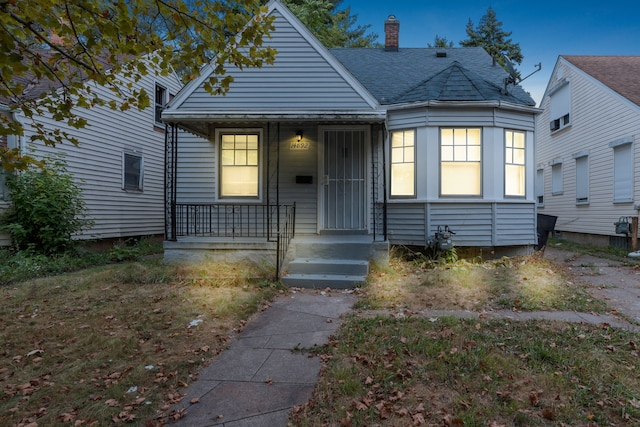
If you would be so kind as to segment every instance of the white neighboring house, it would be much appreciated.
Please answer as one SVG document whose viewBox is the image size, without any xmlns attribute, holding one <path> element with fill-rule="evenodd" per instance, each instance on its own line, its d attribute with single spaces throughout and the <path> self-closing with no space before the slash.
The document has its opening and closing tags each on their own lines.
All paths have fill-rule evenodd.
<svg viewBox="0 0 640 427">
<path fill-rule="evenodd" d="M 94 222 L 93 227 L 83 232 L 79 239 L 94 239 L 123 238 L 135 236 L 162 235 L 164 231 L 164 162 L 165 126 L 160 119 L 162 110 L 171 97 L 181 89 L 181 83 L 174 73 L 166 77 L 156 76 L 151 73 L 134 85 L 145 89 L 151 98 L 151 106 L 141 111 L 135 108 L 124 112 L 111 110 L 108 106 L 77 110 L 77 114 L 85 118 L 89 124 L 85 129 L 75 129 L 46 116 L 36 117 L 37 121 L 45 124 L 48 129 L 60 129 L 79 140 L 79 146 L 66 142 L 55 147 L 45 146 L 41 141 L 31 142 L 30 136 L 34 134 L 34 129 L 29 120 L 19 114 L 10 112 L 11 102 L 0 98 L 0 112 L 22 122 L 25 129 L 24 136 L 4 138 L 0 143 L 10 147 L 19 147 L 22 153 L 39 158 L 50 155 L 63 155 L 66 162 L 68 172 L 73 174 L 82 190 L 89 216 Z M 0 177 L 0 210 L 4 210 L 9 203 L 4 182 Z M 115 97 L 107 87 L 93 87 L 104 99 L 109 100 Z M 31 96 L 36 97 L 49 88 L 34 83 Z M 9 236 L 0 234 L 0 245 L 10 244 Z"/>
<path fill-rule="evenodd" d="M 536 187 L 539 213 L 558 217 L 555 228 L 564 238 L 603 245 L 625 246 L 628 238 L 617 233 L 614 225 L 620 218 L 637 216 L 640 205 L 640 99 L 640 56 L 563 56 L 558 58 L 541 103 L 544 112 L 538 117 L 536 129 L 537 143 L 537 170 Z"/>
</svg>

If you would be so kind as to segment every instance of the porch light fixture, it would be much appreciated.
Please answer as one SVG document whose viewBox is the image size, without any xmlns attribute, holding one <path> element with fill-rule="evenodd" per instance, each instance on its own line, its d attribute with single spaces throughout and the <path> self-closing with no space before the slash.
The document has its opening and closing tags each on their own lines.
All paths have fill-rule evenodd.
<svg viewBox="0 0 640 427">
<path fill-rule="evenodd" d="M 303 133 L 302 130 L 298 130 L 296 134 L 296 138 L 299 143 L 301 141 L 303 137 Z"/>
</svg>

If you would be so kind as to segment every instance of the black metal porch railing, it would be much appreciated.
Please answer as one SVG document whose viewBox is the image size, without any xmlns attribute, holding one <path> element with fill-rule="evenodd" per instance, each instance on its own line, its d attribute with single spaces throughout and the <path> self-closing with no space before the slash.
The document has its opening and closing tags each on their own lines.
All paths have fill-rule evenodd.
<svg viewBox="0 0 640 427">
<path fill-rule="evenodd" d="M 175 221 L 176 237 L 183 236 L 206 236 L 240 238 L 265 238 L 269 241 L 277 240 L 278 224 L 283 223 L 293 206 L 289 205 L 281 205 L 279 210 L 277 205 L 231 204 L 205 204 L 175 203 Z"/>
<path fill-rule="evenodd" d="M 281 269 L 283 264 L 291 241 L 295 236 L 295 227 L 296 207 L 295 202 L 292 207 L 287 207 L 285 216 L 284 223 L 280 224 L 280 229 L 277 234 L 276 263 L 276 281 L 280 280 Z"/>
</svg>

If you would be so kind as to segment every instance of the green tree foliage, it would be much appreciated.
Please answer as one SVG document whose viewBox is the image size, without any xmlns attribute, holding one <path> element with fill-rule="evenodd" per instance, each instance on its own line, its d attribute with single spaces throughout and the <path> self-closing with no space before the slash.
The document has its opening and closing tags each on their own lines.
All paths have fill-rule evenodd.
<svg viewBox="0 0 640 427">
<path fill-rule="evenodd" d="M 75 183 L 73 176 L 67 173 L 63 161 L 52 161 L 42 168 L 32 167 L 9 178 L 8 185 L 11 204 L 0 216 L 0 231 L 10 232 L 13 247 L 17 250 L 27 250 L 48 255 L 62 252 L 73 245 L 73 235 L 91 224 L 90 220 L 86 218 L 86 207 L 80 189 Z"/>
<path fill-rule="evenodd" d="M 378 37 L 376 33 L 368 33 L 370 25 L 361 26 L 356 24 L 357 15 L 352 15 L 350 7 L 340 10 L 339 5 L 343 2 L 339 0 L 284 0 L 283 2 L 327 48 L 342 47 L 373 47 Z"/>
<path fill-rule="evenodd" d="M 211 63 L 212 76 L 204 85 L 210 94 L 225 94 L 233 78 L 224 73 L 229 63 L 239 67 L 259 67 L 274 60 L 276 50 L 263 46 L 263 39 L 272 29 L 273 18 L 267 18 L 265 6 L 258 0 L 0 0 L 0 103 L 10 107 L 9 111 L 0 112 L 0 135 L 22 135 L 24 130 L 19 122 L 10 120 L 10 113 L 17 111 L 30 120 L 37 132 L 32 138 L 53 146 L 64 141 L 78 142 L 59 129 L 49 129 L 36 119 L 44 113 L 72 127 L 81 128 L 89 124 L 77 112 L 77 107 L 87 108 L 105 104 L 114 109 L 145 108 L 150 104 L 149 95 L 142 89 L 136 89 L 134 83 L 146 75 L 153 73 L 167 75 L 178 68 L 186 81 L 196 78 L 204 64 Z M 0 162 L 3 168 L 26 167 L 28 163 L 15 151 L 0 147 Z M 118 101 L 102 99 L 93 89 L 95 83 L 107 87 L 116 95 Z M 46 88 L 34 98 L 34 87 Z"/>
<path fill-rule="evenodd" d="M 450 42 L 446 37 L 440 37 L 440 36 L 436 34 L 433 44 L 429 43 L 427 45 L 428 48 L 451 48 L 455 45 L 454 44 L 451 40 Z"/>
<path fill-rule="evenodd" d="M 494 61 L 505 67 L 503 56 L 504 54 L 512 61 L 521 64 L 523 59 L 519 43 L 514 43 L 509 37 L 513 33 L 504 31 L 502 28 L 503 23 L 497 19 L 495 11 L 490 6 L 486 13 L 481 19 L 478 25 L 474 28 L 470 18 L 467 24 L 466 32 L 470 39 L 461 41 L 460 45 L 466 47 L 483 47 L 492 57 Z"/>
</svg>

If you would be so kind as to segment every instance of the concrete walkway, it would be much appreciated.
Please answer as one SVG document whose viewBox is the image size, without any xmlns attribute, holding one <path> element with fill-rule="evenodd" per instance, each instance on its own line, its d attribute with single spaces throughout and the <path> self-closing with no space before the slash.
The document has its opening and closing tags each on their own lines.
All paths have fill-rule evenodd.
<svg viewBox="0 0 640 427">
<path fill-rule="evenodd" d="M 339 326 L 341 315 L 349 311 L 357 298 L 347 292 L 293 291 L 273 302 L 271 307 L 249 322 L 244 329 L 231 343 L 229 348 L 221 353 L 212 364 L 201 371 L 197 380 L 187 388 L 186 395 L 174 409 L 184 416 L 170 425 L 194 427 L 216 426 L 233 427 L 274 427 L 287 425 L 289 412 L 294 405 L 302 405 L 310 398 L 319 375 L 321 364 L 320 359 L 298 350 L 325 344 Z"/>
</svg>

